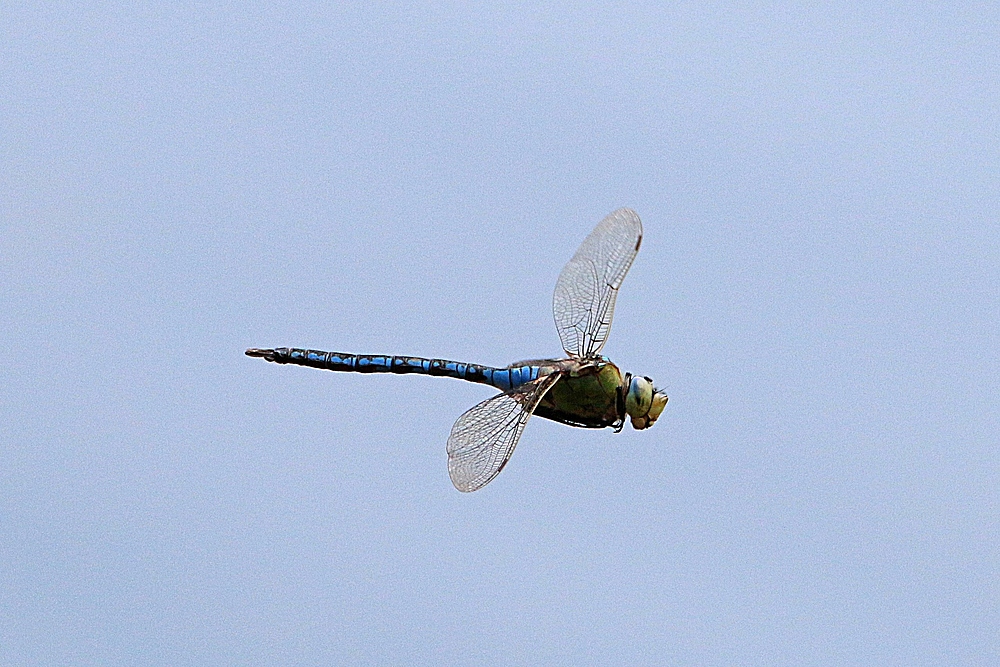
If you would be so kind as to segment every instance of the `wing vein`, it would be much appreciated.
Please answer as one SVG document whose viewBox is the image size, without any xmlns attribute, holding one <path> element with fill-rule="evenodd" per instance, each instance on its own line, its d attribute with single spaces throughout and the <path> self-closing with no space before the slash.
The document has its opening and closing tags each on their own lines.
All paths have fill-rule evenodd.
<svg viewBox="0 0 1000 667">
<path fill-rule="evenodd" d="M 572 357 L 590 358 L 599 354 L 610 332 L 617 292 L 635 257 L 641 243 L 642 227 L 638 215 L 632 210 L 623 208 L 611 213 L 595 227 L 560 273 L 553 297 L 553 314 L 563 348 Z"/>
<path fill-rule="evenodd" d="M 478 404 L 460 416 L 453 426 L 447 445 L 449 475 L 455 487 L 462 492 L 475 491 L 489 483 L 504 467 L 512 454 L 528 420 L 540 401 L 561 375 L 553 372 L 521 386 L 494 396 Z"/>
</svg>

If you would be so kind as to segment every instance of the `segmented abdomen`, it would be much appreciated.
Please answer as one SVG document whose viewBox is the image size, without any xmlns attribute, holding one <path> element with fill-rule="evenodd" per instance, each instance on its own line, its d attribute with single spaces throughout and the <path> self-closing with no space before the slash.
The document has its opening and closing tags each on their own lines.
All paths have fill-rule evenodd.
<svg viewBox="0 0 1000 667">
<path fill-rule="evenodd" d="M 476 364 L 418 357 L 377 355 L 359 355 L 294 348 L 278 348 L 271 350 L 254 349 L 246 351 L 249 356 L 258 356 L 277 363 L 288 363 L 336 371 L 370 373 L 420 374 L 450 377 L 490 385 L 502 390 L 508 390 L 538 378 L 540 368 L 536 366 L 524 366 L 497 368 Z"/>
</svg>

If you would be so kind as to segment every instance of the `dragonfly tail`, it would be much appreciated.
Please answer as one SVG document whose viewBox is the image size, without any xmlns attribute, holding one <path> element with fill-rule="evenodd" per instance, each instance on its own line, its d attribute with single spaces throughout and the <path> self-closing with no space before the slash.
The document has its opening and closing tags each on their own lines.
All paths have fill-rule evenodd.
<svg viewBox="0 0 1000 667">
<path fill-rule="evenodd" d="M 451 377 L 477 383 L 490 385 L 502 390 L 507 390 L 538 378 L 538 366 L 526 366 L 503 368 L 496 368 L 475 364 L 417 357 L 380 355 L 359 355 L 294 348 L 248 348 L 244 354 L 251 357 L 262 358 L 267 361 L 282 364 L 292 364 L 342 372 L 411 374 Z"/>
</svg>

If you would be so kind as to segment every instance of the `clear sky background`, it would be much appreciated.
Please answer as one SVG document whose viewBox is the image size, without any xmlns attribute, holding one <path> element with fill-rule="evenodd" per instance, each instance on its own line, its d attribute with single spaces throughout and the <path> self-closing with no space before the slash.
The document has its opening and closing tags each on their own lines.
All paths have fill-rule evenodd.
<svg viewBox="0 0 1000 667">
<path fill-rule="evenodd" d="M 833 665 L 983 665 L 1000 663 L 1000 223 L 1000 12 L 996 3 L 698 3 L 598 5 L 201 4 L 6 3 L 0 13 L 0 341 L 0 664 L 7 665 Z M 560 269 L 596 222 L 620 205 L 638 210 L 646 239 L 621 292 L 607 354 L 625 370 L 651 376 L 671 397 L 663 417 L 650 431 L 589 431 L 534 419 L 505 471 L 481 492 L 461 495 L 449 483 L 444 447 L 452 422 L 492 390 L 449 379 L 341 374 L 269 364 L 242 355 L 247 346 L 303 346 L 347 352 L 410 354 L 494 364 L 561 354 L 551 315 L 551 293 Z"/>
</svg>

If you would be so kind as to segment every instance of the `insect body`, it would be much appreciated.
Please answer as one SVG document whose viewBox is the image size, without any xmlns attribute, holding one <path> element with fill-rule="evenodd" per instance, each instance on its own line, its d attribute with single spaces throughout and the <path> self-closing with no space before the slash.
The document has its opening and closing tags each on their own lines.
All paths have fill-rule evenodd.
<svg viewBox="0 0 1000 667">
<path fill-rule="evenodd" d="M 494 386 L 502 391 L 470 409 L 455 422 L 447 443 L 449 475 L 459 491 L 475 491 L 491 481 L 507 463 L 531 414 L 574 426 L 593 428 L 612 427 L 620 431 L 627 416 L 636 430 L 648 428 L 658 419 L 667 402 L 667 395 L 653 386 L 651 378 L 623 374 L 610 360 L 600 355 L 611 326 L 617 292 L 641 245 L 642 225 L 634 210 L 620 209 L 607 216 L 585 240 L 558 278 L 553 299 L 554 319 L 567 358 L 525 361 L 501 368 L 438 359 L 377 355 L 358 355 L 291 348 L 250 348 L 245 354 L 281 364 L 294 364 L 331 370 L 366 373 L 420 374 L 451 377 Z"/>
</svg>

